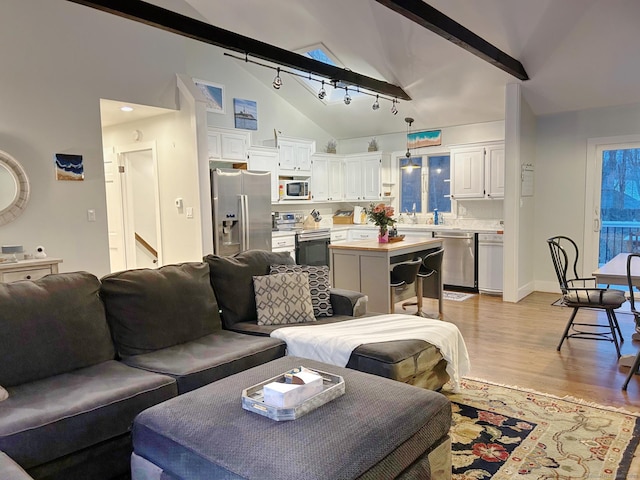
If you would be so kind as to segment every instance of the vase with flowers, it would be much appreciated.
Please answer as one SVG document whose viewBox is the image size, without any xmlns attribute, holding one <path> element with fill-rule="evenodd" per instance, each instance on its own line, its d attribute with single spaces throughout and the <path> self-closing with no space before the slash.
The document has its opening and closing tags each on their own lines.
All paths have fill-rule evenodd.
<svg viewBox="0 0 640 480">
<path fill-rule="evenodd" d="M 393 207 L 382 203 L 375 205 L 372 203 L 366 211 L 367 213 L 367 218 L 372 221 L 379 228 L 378 239 L 379 243 L 388 243 L 389 228 L 397 221 L 393 219 L 394 211 Z"/>
</svg>

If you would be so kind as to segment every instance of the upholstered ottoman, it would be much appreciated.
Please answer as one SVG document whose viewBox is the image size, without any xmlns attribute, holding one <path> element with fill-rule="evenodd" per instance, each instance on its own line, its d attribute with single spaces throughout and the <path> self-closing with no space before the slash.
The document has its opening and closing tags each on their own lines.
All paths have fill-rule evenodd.
<svg viewBox="0 0 640 480">
<path fill-rule="evenodd" d="M 132 480 L 186 479 L 275 480 L 390 479 L 438 479 L 451 477 L 451 452 L 448 434 L 451 423 L 451 404 L 442 394 L 360 372 L 295 357 L 285 357 L 228 377 L 145 410 L 134 420 L 133 431 Z M 295 420 L 278 422 L 243 409 L 241 405 L 241 391 L 246 388 L 300 365 L 342 375 L 347 389 L 344 395 Z"/>
</svg>

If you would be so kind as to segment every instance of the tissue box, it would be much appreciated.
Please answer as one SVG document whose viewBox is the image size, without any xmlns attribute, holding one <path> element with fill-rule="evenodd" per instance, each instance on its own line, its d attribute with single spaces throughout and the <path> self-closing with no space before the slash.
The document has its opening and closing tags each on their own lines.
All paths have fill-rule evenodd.
<svg viewBox="0 0 640 480">
<path fill-rule="evenodd" d="M 305 382 L 303 383 L 288 383 L 274 382 L 264 385 L 263 390 L 264 403 L 274 406 L 288 408 L 296 406 L 300 404 L 309 398 L 323 391 L 323 379 L 320 375 L 307 371 L 303 371 L 293 375 L 294 382 Z"/>
</svg>

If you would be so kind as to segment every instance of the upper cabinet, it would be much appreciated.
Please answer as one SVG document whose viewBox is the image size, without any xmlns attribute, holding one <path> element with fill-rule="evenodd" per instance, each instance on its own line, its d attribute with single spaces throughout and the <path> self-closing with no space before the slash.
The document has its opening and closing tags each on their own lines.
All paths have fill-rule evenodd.
<svg viewBox="0 0 640 480">
<path fill-rule="evenodd" d="M 469 146 L 457 146 L 451 148 L 452 190 L 452 199 L 504 198 L 504 143 L 488 143 Z"/>
<path fill-rule="evenodd" d="M 279 136 L 276 141 L 276 145 L 279 150 L 279 176 L 290 176 L 307 177 L 311 176 L 311 157 L 315 152 L 315 141 L 311 140 Z"/>
<path fill-rule="evenodd" d="M 332 154 L 317 153 L 312 155 L 311 188 L 312 200 L 317 201 L 339 201 L 343 199 L 343 157 Z"/>
<path fill-rule="evenodd" d="M 390 155 L 379 152 L 372 153 L 349 155 L 344 158 L 344 199 L 353 201 L 364 200 L 379 200 L 382 196 L 382 178 L 383 164 L 386 165 L 390 162 Z"/>
<path fill-rule="evenodd" d="M 247 166 L 249 170 L 260 171 L 269 171 L 271 174 L 271 201 L 276 203 L 279 199 L 279 189 L 278 168 L 279 154 L 278 149 L 270 147 L 262 147 L 252 146 L 247 152 Z"/>
<path fill-rule="evenodd" d="M 207 131 L 208 147 L 208 160 L 214 161 L 246 162 L 247 150 L 251 144 L 250 132 L 241 130 L 220 128 L 216 127 L 208 127 Z"/>
</svg>

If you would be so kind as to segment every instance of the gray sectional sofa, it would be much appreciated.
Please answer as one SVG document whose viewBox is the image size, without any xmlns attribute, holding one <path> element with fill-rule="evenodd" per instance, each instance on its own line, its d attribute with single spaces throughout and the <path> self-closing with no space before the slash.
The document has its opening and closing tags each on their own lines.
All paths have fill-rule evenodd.
<svg viewBox="0 0 640 480">
<path fill-rule="evenodd" d="M 268 336 L 268 331 L 256 331 L 255 307 L 250 280 L 253 275 L 267 275 L 271 264 L 293 263 L 287 253 L 252 251 L 228 258 L 209 256 L 202 262 L 192 262 L 151 269 L 131 270 L 108 275 L 100 279 L 86 272 L 52 274 L 39 280 L 0 284 L 0 383 L 9 393 L 9 398 L 0 403 L 0 478 L 24 478 L 25 471 L 35 479 L 116 479 L 128 471 L 131 448 L 130 428 L 135 417 L 147 408 L 220 379 L 284 356 L 286 344 Z M 378 370 L 384 369 L 381 357 L 410 359 L 414 370 L 419 363 L 412 355 L 425 355 L 424 345 L 396 344 L 389 348 L 372 352 L 363 346 L 355 357 L 355 369 L 368 361 Z M 321 321 L 341 321 L 364 312 L 366 300 L 360 293 L 330 290 L 334 316 Z M 436 351 L 427 355 L 437 365 L 441 359 Z M 396 372 L 387 372 L 386 376 L 393 378 Z"/>
</svg>

